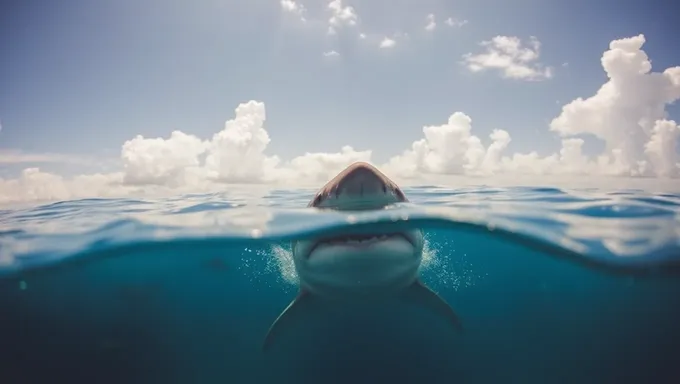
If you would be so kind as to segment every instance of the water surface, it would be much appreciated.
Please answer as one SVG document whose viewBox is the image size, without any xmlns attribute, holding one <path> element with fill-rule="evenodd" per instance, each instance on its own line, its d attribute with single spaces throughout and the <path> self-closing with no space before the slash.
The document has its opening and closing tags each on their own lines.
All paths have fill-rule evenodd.
<svg viewBox="0 0 680 384">
<path fill-rule="evenodd" d="M 0 378 L 3 383 L 157 383 L 364 382 L 508 383 L 669 383 L 680 378 L 680 292 L 679 195 L 646 193 L 638 190 L 566 190 L 543 188 L 481 188 L 453 189 L 426 186 L 404 190 L 411 202 L 383 210 L 357 213 L 323 212 L 304 208 L 314 190 L 273 191 L 263 196 L 235 193 L 181 196 L 164 199 L 93 199 L 68 201 L 0 211 Z M 290 255 L 289 240 L 331 234 L 414 227 L 425 229 L 427 244 L 421 273 L 424 281 L 452 304 L 464 323 L 465 332 L 455 335 L 440 320 L 414 307 L 390 305 L 361 313 L 319 314 L 281 343 L 281 348 L 264 357 L 259 348 L 268 327 L 296 294 L 296 278 Z"/>
</svg>

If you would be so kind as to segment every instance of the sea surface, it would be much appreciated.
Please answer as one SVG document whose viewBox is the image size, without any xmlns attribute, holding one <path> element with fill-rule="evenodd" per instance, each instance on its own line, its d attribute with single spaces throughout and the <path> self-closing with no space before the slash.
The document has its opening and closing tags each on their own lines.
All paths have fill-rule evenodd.
<svg viewBox="0 0 680 384">
<path fill-rule="evenodd" d="M 0 209 L 0 384 L 216 383 L 654 383 L 680 383 L 680 194 L 651 194 L 640 190 L 566 190 L 546 188 L 447 188 L 424 186 L 403 189 L 411 202 L 371 212 L 330 212 L 304 208 L 315 190 L 276 190 L 260 195 L 249 193 L 194 194 L 160 199 L 88 199 Z M 290 240 L 342 233 L 390 230 L 419 227 L 426 233 L 426 248 L 421 273 L 424 282 L 451 304 L 463 323 L 463 332 L 456 332 L 421 307 L 394 304 L 330 315 L 321 311 L 288 332 L 275 349 L 263 354 L 261 347 L 269 326 L 298 293 L 290 251 Z"/>
</svg>

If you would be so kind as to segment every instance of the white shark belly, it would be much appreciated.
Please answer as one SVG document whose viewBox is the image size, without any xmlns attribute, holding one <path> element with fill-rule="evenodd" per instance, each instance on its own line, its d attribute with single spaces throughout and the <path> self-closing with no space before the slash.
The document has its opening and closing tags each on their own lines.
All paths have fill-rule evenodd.
<svg viewBox="0 0 680 384">
<path fill-rule="evenodd" d="M 301 287 L 317 295 L 330 298 L 351 298 L 355 296 L 390 293 L 406 288 L 414 282 L 417 277 L 422 257 L 407 240 L 402 237 L 397 236 L 365 243 L 352 242 L 321 245 L 307 261 L 304 265 L 298 265 L 298 273 Z"/>
</svg>

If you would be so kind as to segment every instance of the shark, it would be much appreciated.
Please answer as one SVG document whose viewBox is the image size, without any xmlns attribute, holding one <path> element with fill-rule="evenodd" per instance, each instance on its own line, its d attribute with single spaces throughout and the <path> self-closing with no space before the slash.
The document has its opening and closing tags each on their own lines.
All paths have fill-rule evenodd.
<svg viewBox="0 0 680 384">
<path fill-rule="evenodd" d="M 457 314 L 446 301 L 424 284 L 419 275 L 424 249 L 424 236 L 422 230 L 416 228 L 397 232 L 310 238 L 292 242 L 292 256 L 299 283 L 299 289 L 297 295 L 272 324 L 264 340 L 262 349 L 266 352 L 280 336 L 296 322 L 304 322 L 309 313 L 317 308 L 314 302 L 321 300 L 332 304 L 381 299 L 391 296 L 398 296 L 429 310 L 442 317 L 457 331 L 462 331 L 462 324 Z M 348 211 L 359 211 L 383 209 L 391 205 L 409 201 L 400 187 L 374 166 L 365 162 L 355 162 L 343 170 L 321 188 L 309 202 L 308 207 L 325 210 Z"/>
</svg>

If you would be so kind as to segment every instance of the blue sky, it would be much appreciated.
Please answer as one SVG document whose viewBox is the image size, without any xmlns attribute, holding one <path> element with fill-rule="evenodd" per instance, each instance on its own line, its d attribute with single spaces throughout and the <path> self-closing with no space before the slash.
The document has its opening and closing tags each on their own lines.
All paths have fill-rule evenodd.
<svg viewBox="0 0 680 384">
<path fill-rule="evenodd" d="M 167 138 L 175 128 L 207 140 L 231 119 L 238 104 L 252 99 L 266 103 L 266 128 L 271 140 L 265 152 L 288 160 L 308 152 L 336 152 L 346 143 L 357 150 L 371 149 L 375 162 L 385 162 L 423 136 L 422 126 L 444 124 L 451 114 L 460 110 L 472 118 L 472 130 L 487 146 L 492 129 L 505 129 L 512 137 L 507 153 L 536 151 L 543 156 L 560 150 L 560 137 L 548 129 L 551 120 L 559 115 L 563 105 L 578 97 L 591 97 L 607 79 L 599 59 L 612 40 L 645 34 L 644 48 L 657 72 L 680 64 L 680 52 L 677 48 L 677 7 L 671 1 L 545 1 L 343 0 L 343 6 L 352 6 L 359 19 L 357 25 L 340 27 L 335 35 L 327 35 L 328 0 L 299 0 L 307 9 L 305 24 L 294 14 L 283 10 L 279 0 L 107 1 L 66 0 L 53 2 L 4 1 L 0 25 L 0 49 L 4 60 L 0 69 L 0 149 L 36 154 L 53 153 L 119 159 L 122 143 L 138 135 Z M 497 71 L 470 72 L 461 62 L 464 54 L 484 52 L 479 43 L 497 35 L 516 36 L 526 43 L 532 35 L 541 42 L 539 63 L 553 68 L 553 76 L 540 82 L 502 78 Z M 381 50 L 373 40 L 357 38 L 361 32 L 372 38 L 393 37 L 396 46 Z M 66 172 L 89 164 L 37 164 L 42 168 Z M 602 151 L 601 140 L 585 140 L 584 153 Z M 33 165 L 29 164 L 0 164 L 6 174 Z M 424 29 L 429 13 L 436 15 L 437 27 L 430 32 Z M 468 22 L 461 27 L 448 27 L 443 21 L 449 17 Z M 680 119 L 676 104 L 668 108 L 671 118 Z M 335 58 L 322 55 L 331 49 L 339 53 Z"/>
</svg>

